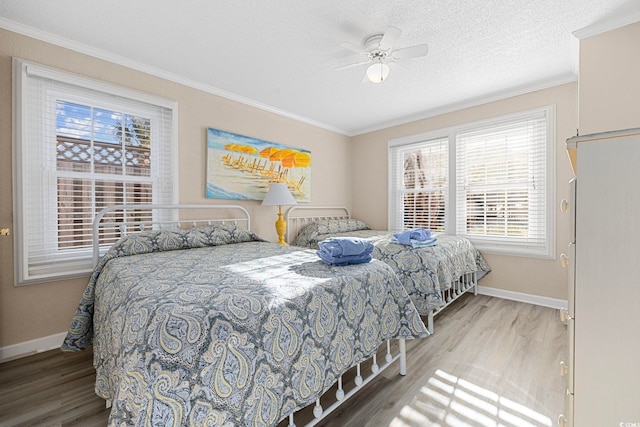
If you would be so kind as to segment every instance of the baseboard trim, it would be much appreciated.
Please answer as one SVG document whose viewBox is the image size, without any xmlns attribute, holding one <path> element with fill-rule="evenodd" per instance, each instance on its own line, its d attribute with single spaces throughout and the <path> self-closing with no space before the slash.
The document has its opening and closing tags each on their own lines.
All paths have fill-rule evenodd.
<svg viewBox="0 0 640 427">
<path fill-rule="evenodd" d="M 568 304 L 567 300 L 558 299 L 510 291 L 484 286 L 478 286 L 478 294 L 495 297 L 542 306 L 556 309 L 567 308 Z"/>
<path fill-rule="evenodd" d="M 19 343 L 3 347 L 0 347 L 0 363 L 19 358 L 55 349 L 60 347 L 67 333 L 65 332 L 60 333 Z"/>
</svg>

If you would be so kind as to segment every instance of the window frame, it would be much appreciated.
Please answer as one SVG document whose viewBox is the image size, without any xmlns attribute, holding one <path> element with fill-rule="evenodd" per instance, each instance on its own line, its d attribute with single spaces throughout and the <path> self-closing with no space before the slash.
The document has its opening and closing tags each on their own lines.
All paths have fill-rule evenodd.
<svg viewBox="0 0 640 427">
<path fill-rule="evenodd" d="M 141 179 L 153 185 L 162 185 L 168 177 L 153 174 L 154 167 L 158 168 L 159 156 L 151 156 L 151 177 L 128 176 L 124 174 L 109 175 L 93 172 L 78 172 L 58 171 L 56 165 L 56 156 L 49 153 L 39 153 L 38 158 L 51 174 L 46 186 L 28 195 L 24 178 L 32 168 L 28 164 L 28 127 L 30 122 L 27 110 L 32 103 L 27 94 L 30 77 L 37 77 L 72 86 L 74 91 L 79 89 L 83 93 L 69 92 L 59 88 L 47 89 L 39 110 L 48 117 L 55 117 L 57 113 L 51 111 L 57 100 L 104 107 L 151 115 L 152 126 L 159 126 L 160 113 L 153 113 L 143 108 L 137 110 L 129 104 L 124 108 L 126 100 L 146 104 L 151 107 L 164 109 L 172 113 L 168 122 L 166 142 L 152 141 L 151 150 L 163 151 L 170 156 L 164 163 L 171 176 L 172 183 L 164 195 L 169 195 L 171 203 L 176 203 L 178 199 L 177 137 L 178 105 L 175 101 L 26 61 L 18 58 L 13 58 L 13 92 L 14 130 L 13 147 L 14 187 L 14 255 L 15 259 L 14 282 L 19 285 L 53 281 L 73 277 L 85 276 L 92 271 L 93 247 L 61 249 L 58 244 L 50 244 L 59 240 L 59 229 L 51 224 L 57 223 L 59 211 L 57 197 L 59 177 L 73 175 L 74 179 L 82 177 L 96 181 L 101 179 L 125 183 L 137 183 Z M 39 198 L 42 207 L 43 235 L 42 243 L 50 242 L 46 253 L 49 258 L 42 272 L 35 273 L 36 269 L 29 259 L 29 245 L 35 242 L 28 236 L 26 215 L 30 199 Z M 57 141 L 56 123 L 41 126 L 45 140 Z M 91 200 L 92 211 L 95 212 L 96 193 L 92 192 Z M 158 191 L 152 191 L 152 196 L 155 203 Z"/>
<path fill-rule="evenodd" d="M 404 149 L 434 140 L 447 138 L 449 142 L 449 170 L 448 193 L 445 205 L 445 233 L 463 236 L 467 238 L 480 250 L 486 253 L 547 259 L 555 259 L 556 238 L 555 234 L 556 222 L 555 214 L 556 180 L 556 115 L 555 104 L 450 127 L 400 138 L 388 140 L 389 181 L 388 226 L 389 230 L 398 231 L 399 226 L 398 219 L 402 217 L 402 201 L 398 199 L 398 189 L 394 188 L 398 179 L 396 174 L 404 172 L 395 170 L 392 150 Z M 489 236 L 469 236 L 458 231 L 458 217 L 461 213 L 457 206 L 458 200 L 457 153 L 457 135 L 511 121 L 530 118 L 544 113 L 546 134 L 544 152 L 546 157 L 545 170 L 545 188 L 543 212 L 545 216 L 544 244 L 540 246 L 532 246 L 521 239 L 502 239 Z"/>
<path fill-rule="evenodd" d="M 445 204 L 444 229 L 447 230 L 447 223 L 448 219 L 446 214 L 449 203 L 450 191 L 449 161 L 447 161 L 446 181 L 444 186 L 431 186 L 412 191 L 405 188 L 400 182 L 404 182 L 404 175 L 406 171 L 402 165 L 402 175 L 394 176 L 389 174 L 389 188 L 394 190 L 389 191 L 390 200 L 392 199 L 399 205 L 404 206 L 404 196 L 409 194 L 442 192 L 444 194 Z M 440 136 L 432 137 L 430 133 L 426 135 L 422 134 L 428 138 L 408 144 L 403 144 L 398 146 L 394 153 L 389 153 L 390 170 L 394 170 L 391 165 L 397 165 L 404 164 L 404 153 L 431 148 L 431 146 L 437 146 L 446 145 L 447 157 L 449 157 L 450 145 L 447 139 Z M 403 211 L 391 209 L 392 204 L 390 201 L 389 220 L 389 229 L 398 231 L 405 222 L 405 216 Z"/>
</svg>

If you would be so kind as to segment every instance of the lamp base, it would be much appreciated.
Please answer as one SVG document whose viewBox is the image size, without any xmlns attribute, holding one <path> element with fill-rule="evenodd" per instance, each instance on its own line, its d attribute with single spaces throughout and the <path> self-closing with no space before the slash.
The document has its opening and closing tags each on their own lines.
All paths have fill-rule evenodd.
<svg viewBox="0 0 640 427">
<path fill-rule="evenodd" d="M 285 240 L 286 228 L 286 222 L 283 217 L 282 211 L 281 210 L 281 206 L 278 206 L 278 218 L 275 224 L 276 231 L 278 236 L 278 244 L 285 246 L 288 246 L 288 244 Z"/>
</svg>

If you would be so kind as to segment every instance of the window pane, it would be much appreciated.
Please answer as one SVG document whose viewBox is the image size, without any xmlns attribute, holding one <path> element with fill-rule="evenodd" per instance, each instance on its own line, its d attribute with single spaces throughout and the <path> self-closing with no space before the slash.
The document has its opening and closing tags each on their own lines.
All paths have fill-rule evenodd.
<svg viewBox="0 0 640 427">
<path fill-rule="evenodd" d="M 90 141 L 58 135 L 56 150 L 57 154 L 56 161 L 58 171 L 91 172 L 91 167 L 92 149 Z"/>
<path fill-rule="evenodd" d="M 418 182 L 420 178 L 420 172 L 413 170 L 409 170 L 405 168 L 404 177 L 403 183 L 404 182 L 403 189 L 413 189 L 421 187 Z"/>
<path fill-rule="evenodd" d="M 150 119 L 138 116 L 130 115 L 124 115 L 124 120 L 117 123 L 117 135 L 124 140 L 125 149 L 125 156 L 124 160 L 126 168 L 125 173 L 131 176 L 150 176 L 151 154 L 151 123 Z"/>
<path fill-rule="evenodd" d="M 103 208 L 114 205 L 138 203 L 139 204 L 148 204 L 152 203 L 152 185 L 144 183 L 125 183 L 110 181 L 96 181 L 96 212 L 100 212 Z M 124 222 L 124 213 L 120 210 L 115 210 L 103 216 L 102 223 L 114 225 L 100 227 L 100 244 L 111 244 L 121 237 L 122 231 L 119 224 Z M 150 223 L 152 220 L 152 215 L 150 210 L 128 210 L 126 222 L 145 222 Z"/>
<path fill-rule="evenodd" d="M 62 137 L 77 138 L 87 140 L 91 140 L 92 136 L 91 109 L 89 106 L 58 100 L 56 103 L 56 134 Z"/>
<path fill-rule="evenodd" d="M 475 142 L 466 148 L 465 152 L 467 163 L 467 174 L 466 179 L 469 185 L 488 184 L 503 184 L 507 182 L 526 182 L 529 176 L 529 159 L 530 153 L 519 147 L 516 149 L 510 146 L 508 138 L 503 141 L 493 141 L 487 140 Z"/>
<path fill-rule="evenodd" d="M 434 191 L 430 192 L 409 193 L 404 195 L 404 224 L 405 228 L 424 228 L 433 231 L 444 232 L 445 220 L 445 191 Z"/>
<path fill-rule="evenodd" d="M 126 175 L 133 176 L 150 176 L 151 170 L 151 152 L 150 148 L 144 147 L 126 147 L 125 157 L 126 171 Z"/>
<path fill-rule="evenodd" d="M 139 116 L 127 115 L 126 118 L 126 122 L 130 136 L 126 141 L 127 145 L 150 149 L 151 133 L 150 120 Z"/>
<path fill-rule="evenodd" d="M 151 184 L 145 183 L 125 183 L 121 182 L 85 179 L 59 178 L 57 187 L 58 191 L 58 245 L 60 250 L 72 248 L 87 248 L 92 246 L 92 223 L 95 213 L 108 206 L 123 204 L 147 204 L 152 202 Z M 122 235 L 118 225 L 114 225 L 101 230 L 100 236 L 100 244 L 112 243 Z M 151 214 L 150 210 L 129 210 L 127 220 L 131 222 L 151 222 Z M 119 211 L 115 211 L 104 216 L 104 223 L 123 223 L 123 214 Z"/>
<path fill-rule="evenodd" d="M 416 150 L 404 153 L 404 189 L 435 188 L 441 188 L 446 186 L 448 171 L 448 150 L 445 144 L 436 143 Z"/>
<path fill-rule="evenodd" d="M 467 219 L 466 233 L 470 235 L 478 235 L 512 237 L 528 237 L 529 221 L 529 211 L 528 192 L 525 188 L 521 190 L 473 192 L 467 193 L 466 205 Z"/>
<path fill-rule="evenodd" d="M 94 169 L 96 173 L 122 175 L 122 160 L 123 152 L 122 147 L 108 143 L 100 143 L 96 142 L 94 145 Z"/>
<path fill-rule="evenodd" d="M 92 184 L 90 180 L 67 178 L 58 178 L 57 183 L 58 217 L 57 223 L 58 237 L 58 247 L 61 249 L 91 247 L 92 238 L 91 223 L 93 218 L 92 195 Z"/>
<path fill-rule="evenodd" d="M 122 114 L 112 111 L 99 108 L 93 108 L 94 140 L 98 142 L 115 145 L 122 145 L 121 132 Z"/>
</svg>

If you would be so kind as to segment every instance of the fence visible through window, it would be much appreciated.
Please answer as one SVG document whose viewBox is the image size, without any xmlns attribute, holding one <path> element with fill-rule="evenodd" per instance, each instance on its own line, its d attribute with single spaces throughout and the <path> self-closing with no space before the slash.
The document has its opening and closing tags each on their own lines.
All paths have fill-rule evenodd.
<svg viewBox="0 0 640 427">
<path fill-rule="evenodd" d="M 56 148 L 57 184 L 57 208 L 58 212 L 57 227 L 58 249 L 72 249 L 92 247 L 92 223 L 94 215 L 104 207 L 113 205 L 152 202 L 152 186 L 150 182 L 127 181 L 123 176 L 136 177 L 151 177 L 151 150 L 149 146 L 126 146 L 105 142 L 98 142 L 77 138 L 58 136 Z M 102 229 L 99 237 L 101 244 L 110 244 L 116 241 L 121 235 L 119 228 L 115 226 Z M 127 211 L 127 221 L 151 221 L 151 211 Z M 103 222 L 116 223 L 124 221 L 123 212 L 114 211 L 104 217 Z M 113 177 L 113 179 L 91 177 L 92 174 Z"/>
</svg>

